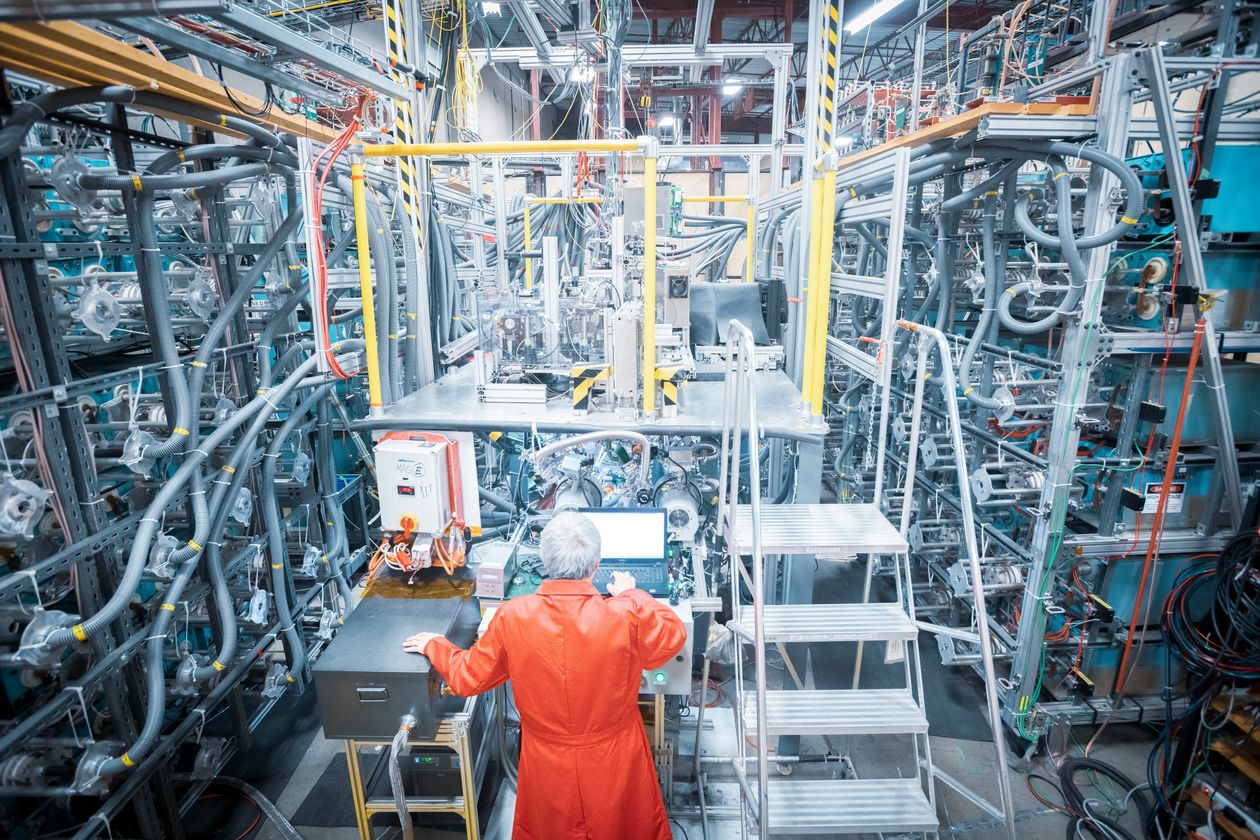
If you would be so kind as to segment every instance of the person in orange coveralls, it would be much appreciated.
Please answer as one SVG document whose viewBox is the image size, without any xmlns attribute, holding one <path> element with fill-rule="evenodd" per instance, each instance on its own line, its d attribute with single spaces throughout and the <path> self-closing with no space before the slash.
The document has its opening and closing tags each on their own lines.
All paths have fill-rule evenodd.
<svg viewBox="0 0 1260 840">
<path fill-rule="evenodd" d="M 543 530 L 539 554 L 546 577 L 536 593 L 503 603 L 474 647 L 463 651 L 438 634 L 421 633 L 406 639 L 404 650 L 425 654 L 457 695 L 466 696 L 484 692 L 511 678 L 523 728 L 513 840 L 670 840 L 671 834 L 637 700 L 642 671 L 663 665 L 684 646 L 686 628 L 672 610 L 636 587 L 633 576 L 615 571 L 605 600 L 591 582 L 600 559 L 600 536 L 593 523 L 579 513 L 561 511 Z"/>
</svg>

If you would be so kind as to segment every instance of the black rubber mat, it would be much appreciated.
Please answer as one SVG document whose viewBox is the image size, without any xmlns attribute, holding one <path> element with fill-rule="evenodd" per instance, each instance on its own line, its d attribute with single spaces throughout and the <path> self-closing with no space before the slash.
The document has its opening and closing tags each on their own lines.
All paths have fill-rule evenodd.
<svg viewBox="0 0 1260 840">
<path fill-rule="evenodd" d="M 947 667 L 941 664 L 935 636 L 923 632 L 919 640 L 927 715 L 931 735 L 977 741 L 992 741 L 989 725 L 984 714 L 985 701 L 983 682 L 969 666 Z M 827 643 L 810 645 L 815 685 L 820 689 L 851 689 L 857 645 L 848 643 Z M 865 562 L 844 563 L 820 563 L 815 579 L 814 594 L 815 603 L 861 601 Z M 897 688 L 905 685 L 903 665 L 899 662 L 884 665 L 885 642 L 864 644 L 860 688 Z M 872 600 L 893 601 L 895 596 L 890 581 L 878 579 L 872 591 Z"/>
<path fill-rule="evenodd" d="M 339 751 L 330 761 L 290 821 L 297 827 L 329 828 L 356 827 L 356 822 L 350 790 L 346 754 Z M 440 814 L 413 815 L 413 825 L 435 830 L 432 836 L 448 836 L 441 829 L 457 831 L 460 838 L 464 836 L 462 819 L 454 815 Z M 373 826 L 398 826 L 396 814 L 375 814 L 372 819 Z M 388 798 L 390 793 L 387 777 L 382 773 L 373 792 L 374 798 Z M 360 770 L 365 774 L 370 773 L 372 758 L 365 755 Z M 493 800 L 483 803 L 487 815 Z"/>
<path fill-rule="evenodd" d="M 349 787 L 349 778 L 345 752 L 339 752 L 330 761 L 291 820 L 295 826 L 323 827 L 354 827 L 356 823 Z"/>
<path fill-rule="evenodd" d="M 310 689 L 300 694 L 295 691 L 286 692 L 276 703 L 259 727 L 252 733 L 250 749 L 236 754 L 224 770 L 223 775 L 239 778 L 255 786 L 273 801 L 281 795 L 319 729 L 314 692 Z M 261 822 L 258 809 L 236 789 L 212 784 L 185 817 L 184 829 L 189 840 L 233 840 Z M 208 738 L 225 738 L 233 734 L 231 713 L 222 713 L 209 720 L 202 734 Z"/>
</svg>

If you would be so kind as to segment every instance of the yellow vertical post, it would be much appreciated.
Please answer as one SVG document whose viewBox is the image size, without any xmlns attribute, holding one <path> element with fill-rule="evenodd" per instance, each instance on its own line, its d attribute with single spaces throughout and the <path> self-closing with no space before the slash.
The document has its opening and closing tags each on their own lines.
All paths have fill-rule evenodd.
<svg viewBox="0 0 1260 840">
<path fill-rule="evenodd" d="M 531 219 L 530 199 L 527 197 L 525 201 L 524 210 L 524 248 L 527 252 L 532 250 Z M 525 286 L 526 290 L 532 290 L 533 286 L 533 261 L 532 257 L 527 256 L 525 268 Z"/>
<path fill-rule="evenodd" d="M 830 310 L 830 288 L 833 260 L 837 172 L 833 162 L 829 162 L 823 178 L 819 232 L 818 266 L 816 271 L 817 297 L 817 311 L 815 316 L 813 365 L 810 398 L 811 411 L 814 417 L 822 417 L 825 372 L 826 366 L 828 325 Z"/>
<path fill-rule="evenodd" d="M 644 225 L 643 335 L 642 364 L 643 409 L 646 416 L 654 413 L 655 379 L 656 282 L 657 157 L 654 144 L 644 157 Z"/>
<path fill-rule="evenodd" d="M 382 396 L 378 350 L 369 236 L 363 163 L 353 163 L 351 174 L 360 285 L 363 312 L 370 404 L 374 414 L 382 408 Z"/>
<path fill-rule="evenodd" d="M 751 193 L 746 198 L 748 253 L 747 259 L 746 282 L 750 283 L 754 282 L 755 250 L 755 233 L 756 213 L 754 199 Z M 750 172 L 749 178 L 753 177 Z"/>
<path fill-rule="evenodd" d="M 807 407 L 811 407 L 810 400 L 811 393 L 810 384 L 812 380 L 814 336 L 815 326 L 818 253 L 820 242 L 818 232 L 821 221 L 822 198 L 821 187 L 816 187 L 811 193 L 809 249 L 806 266 L 807 275 L 803 298 L 805 310 L 804 322 L 805 330 L 801 384 L 802 400 Z M 805 177 L 813 177 L 812 172 Z"/>
</svg>

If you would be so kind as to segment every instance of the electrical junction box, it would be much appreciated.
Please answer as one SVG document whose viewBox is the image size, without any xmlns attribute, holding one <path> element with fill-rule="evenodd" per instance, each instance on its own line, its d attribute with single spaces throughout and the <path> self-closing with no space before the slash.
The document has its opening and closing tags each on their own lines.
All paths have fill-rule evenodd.
<svg viewBox="0 0 1260 840">
<path fill-rule="evenodd" d="M 508 587 L 515 572 L 515 560 L 517 544 L 506 540 L 493 540 L 486 542 L 477 543 L 472 550 L 469 564 L 474 571 L 476 584 L 475 592 L 478 598 L 501 601 L 505 598 Z"/>
<path fill-rule="evenodd" d="M 381 528 L 386 531 L 409 531 L 415 533 L 436 534 L 445 531 L 452 518 L 451 503 L 451 472 L 448 459 L 449 442 L 388 436 L 378 442 L 376 449 L 376 468 L 381 517 Z"/>
<path fill-rule="evenodd" d="M 668 661 L 656 669 L 644 670 L 640 685 L 640 692 L 650 694 L 689 695 L 692 690 L 692 664 L 694 644 L 694 620 L 690 601 L 686 600 L 670 607 L 686 627 L 686 640 L 682 648 Z"/>
</svg>

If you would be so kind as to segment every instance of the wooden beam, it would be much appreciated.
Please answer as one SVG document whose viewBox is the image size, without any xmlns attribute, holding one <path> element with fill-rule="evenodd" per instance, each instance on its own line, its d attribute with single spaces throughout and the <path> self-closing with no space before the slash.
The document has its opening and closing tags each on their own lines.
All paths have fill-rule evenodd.
<svg viewBox="0 0 1260 840">
<path fill-rule="evenodd" d="M 1063 104 L 1052 102 L 1023 104 L 1011 102 L 988 102 L 969 110 L 871 148 L 840 158 L 840 170 L 877 155 L 881 155 L 901 147 L 916 147 L 940 139 L 961 136 L 976 128 L 983 119 L 991 115 L 1081 116 L 1090 114 L 1090 106 L 1083 104 Z"/>
<path fill-rule="evenodd" d="M 122 84 L 159 93 L 226 114 L 243 116 L 273 130 L 310 138 L 321 143 L 328 143 L 337 136 L 336 130 L 307 119 L 285 113 L 277 107 L 264 117 L 240 113 L 220 83 L 70 20 L 46 23 L 0 24 L 0 57 L 5 64 L 44 81 L 65 86 Z M 263 102 L 255 97 L 233 90 L 232 97 L 248 110 L 262 110 Z M 221 125 L 208 125 L 216 132 L 225 133 Z"/>
</svg>

